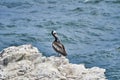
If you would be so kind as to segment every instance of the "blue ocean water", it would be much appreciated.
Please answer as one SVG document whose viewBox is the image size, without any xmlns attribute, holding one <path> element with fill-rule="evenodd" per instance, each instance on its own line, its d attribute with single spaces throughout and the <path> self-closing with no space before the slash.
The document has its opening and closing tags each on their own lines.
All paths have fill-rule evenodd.
<svg viewBox="0 0 120 80">
<path fill-rule="evenodd" d="M 40 51 L 46 56 L 52 56 L 58 54 L 52 49 L 51 44 L 54 39 L 51 34 L 51 30 L 56 30 L 58 33 L 60 39 L 64 45 L 67 51 L 68 55 L 68 59 L 69 59 L 71 63 L 75 63 L 79 64 L 83 63 L 87 67 L 91 67 L 95 66 L 107 69 L 105 74 L 108 80 L 120 80 L 120 26 L 120 0 L 0 0 L 0 51 L 5 48 L 11 46 L 16 46 L 24 44 L 31 44 L 39 48 Z"/>
</svg>

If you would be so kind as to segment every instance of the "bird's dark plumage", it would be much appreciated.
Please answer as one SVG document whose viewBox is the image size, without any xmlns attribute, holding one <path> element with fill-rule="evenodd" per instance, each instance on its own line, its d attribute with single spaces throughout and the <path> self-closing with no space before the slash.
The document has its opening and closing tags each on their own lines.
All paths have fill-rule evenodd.
<svg viewBox="0 0 120 80">
<path fill-rule="evenodd" d="M 51 33 L 54 37 L 55 39 L 52 44 L 53 49 L 57 52 L 63 55 L 63 56 L 67 56 L 67 54 L 63 44 L 59 41 L 56 31 L 52 31 Z"/>
</svg>

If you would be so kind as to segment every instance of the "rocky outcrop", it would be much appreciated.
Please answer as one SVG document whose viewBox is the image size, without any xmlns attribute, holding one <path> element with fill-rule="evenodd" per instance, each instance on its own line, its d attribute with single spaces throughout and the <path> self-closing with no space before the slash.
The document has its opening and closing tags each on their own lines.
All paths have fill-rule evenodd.
<svg viewBox="0 0 120 80">
<path fill-rule="evenodd" d="M 83 64 L 73 64 L 68 62 L 70 61 L 66 58 L 62 56 L 63 57 L 57 57 L 53 56 L 49 57 L 42 56 L 42 55 L 38 50 L 37 48 L 32 46 L 33 45 L 22 45 L 17 47 L 13 46 L 5 49 L 2 51 L 1 50 L 0 59 L 0 80 L 106 80 L 104 75 L 105 69 L 102 69 L 97 67 L 89 68 L 85 68 Z"/>
</svg>

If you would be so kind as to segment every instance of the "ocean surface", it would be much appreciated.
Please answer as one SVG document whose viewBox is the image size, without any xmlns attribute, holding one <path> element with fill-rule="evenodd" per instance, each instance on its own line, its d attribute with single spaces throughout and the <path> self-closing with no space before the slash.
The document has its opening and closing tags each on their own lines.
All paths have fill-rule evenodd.
<svg viewBox="0 0 120 80">
<path fill-rule="evenodd" d="M 64 45 L 68 54 L 68 59 L 69 59 L 71 63 L 84 64 L 85 64 L 85 66 L 89 68 L 95 66 L 106 69 L 106 73 L 105 74 L 108 80 L 120 80 L 120 0 L 0 0 L 0 51 L 5 48 L 9 47 L 10 46 L 18 46 L 24 44 L 31 44 L 38 48 L 45 56 L 55 56 L 58 54 L 52 49 L 51 44 L 54 39 L 50 32 L 55 29 L 58 33 L 59 37 L 61 41 Z"/>
</svg>

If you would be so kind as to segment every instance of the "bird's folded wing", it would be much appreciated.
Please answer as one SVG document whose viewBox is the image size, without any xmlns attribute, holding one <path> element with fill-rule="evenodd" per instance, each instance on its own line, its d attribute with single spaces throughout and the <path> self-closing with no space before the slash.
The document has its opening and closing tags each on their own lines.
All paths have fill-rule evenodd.
<svg viewBox="0 0 120 80">
<path fill-rule="evenodd" d="M 60 43 L 55 42 L 53 45 L 53 46 L 56 50 L 57 51 L 62 53 L 65 52 L 64 46 Z"/>
</svg>

